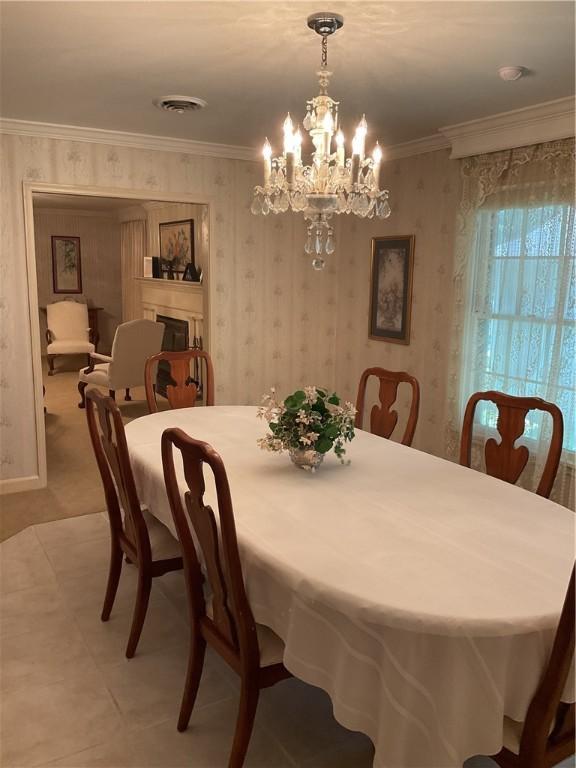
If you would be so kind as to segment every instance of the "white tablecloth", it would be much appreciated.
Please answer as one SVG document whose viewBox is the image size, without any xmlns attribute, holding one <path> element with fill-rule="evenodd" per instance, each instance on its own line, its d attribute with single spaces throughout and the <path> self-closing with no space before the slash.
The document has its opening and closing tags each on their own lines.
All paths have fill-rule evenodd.
<svg viewBox="0 0 576 768">
<path fill-rule="evenodd" d="M 497 753 L 502 744 L 503 717 L 522 721 L 551 646 L 574 558 L 574 515 L 570 510 L 493 478 L 358 430 L 347 454 L 353 463 L 344 467 L 330 454 L 315 475 L 295 468 L 286 456 L 262 452 L 255 443 L 267 426 L 255 418 L 256 408 L 224 406 L 163 412 L 132 421 L 126 429 L 138 491 L 155 516 L 174 531 L 163 482 L 160 441 L 162 430 L 176 425 L 194 437 L 209 442 L 223 457 L 230 482 L 247 591 L 256 620 L 273 628 L 286 644 L 285 665 L 298 677 L 329 692 L 336 717 L 344 726 L 369 734 L 376 748 L 374 765 L 389 768 L 459 767 L 469 755 Z M 206 499 L 214 505 L 214 486 L 208 469 Z M 179 460 L 177 464 L 182 490 L 185 485 Z"/>
</svg>

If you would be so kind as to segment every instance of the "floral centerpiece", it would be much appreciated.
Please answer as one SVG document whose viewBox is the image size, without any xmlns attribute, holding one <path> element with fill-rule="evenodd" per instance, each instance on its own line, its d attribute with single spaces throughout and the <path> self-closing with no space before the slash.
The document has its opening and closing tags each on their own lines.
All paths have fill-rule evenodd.
<svg viewBox="0 0 576 768">
<path fill-rule="evenodd" d="M 346 402 L 342 405 L 338 394 L 313 386 L 308 386 L 291 394 L 281 403 L 277 402 L 274 388 L 263 396 L 261 405 L 258 410 L 258 416 L 268 422 L 270 433 L 257 441 L 262 449 L 277 452 L 288 450 L 292 461 L 298 466 L 312 471 L 320 465 L 326 453 L 333 449 L 340 460 L 344 464 L 345 444 L 354 438 L 354 420 L 356 409 L 352 403 Z"/>
</svg>

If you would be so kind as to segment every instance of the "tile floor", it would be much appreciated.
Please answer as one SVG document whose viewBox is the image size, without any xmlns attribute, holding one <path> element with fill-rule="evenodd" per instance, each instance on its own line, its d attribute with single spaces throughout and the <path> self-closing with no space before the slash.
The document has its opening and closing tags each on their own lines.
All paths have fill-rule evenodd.
<svg viewBox="0 0 576 768">
<path fill-rule="evenodd" d="M 111 620 L 105 625 L 99 619 L 106 575 L 109 543 L 107 524 L 103 515 L 95 514 L 30 526 L 1 544 L 0 642 L 1 646 L 1 768 L 57 767 L 89 768 L 226 768 L 235 719 L 238 692 L 237 679 L 216 656 L 209 654 L 190 730 L 180 735 L 175 726 L 185 668 L 187 644 L 186 616 L 181 574 L 170 574 L 155 582 L 147 620 L 136 657 L 128 662 L 124 656 L 135 586 L 135 570 L 126 565 Z M 245 768 L 370 768 L 374 749 L 368 737 L 344 729 L 333 718 L 329 698 L 318 689 L 292 679 L 263 692 Z M 472 758 L 465 768 L 487 768 L 495 765 L 488 758 Z"/>
</svg>

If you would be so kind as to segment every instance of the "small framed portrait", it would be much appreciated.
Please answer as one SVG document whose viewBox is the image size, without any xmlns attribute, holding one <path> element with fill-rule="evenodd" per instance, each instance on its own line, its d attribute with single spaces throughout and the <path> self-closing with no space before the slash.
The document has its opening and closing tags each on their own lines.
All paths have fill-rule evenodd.
<svg viewBox="0 0 576 768">
<path fill-rule="evenodd" d="M 402 344 L 410 344 L 410 330 L 414 250 L 414 235 L 406 236 L 378 237 L 372 239 L 369 333 L 369 338 Z"/>
<path fill-rule="evenodd" d="M 51 236 L 52 260 L 53 286 L 53 293 L 82 294 L 80 238 L 72 236 Z"/>
<path fill-rule="evenodd" d="M 172 222 L 164 222 L 159 224 L 160 253 L 160 261 L 164 270 L 183 273 L 188 264 L 194 264 L 194 220 L 190 219 Z"/>
</svg>

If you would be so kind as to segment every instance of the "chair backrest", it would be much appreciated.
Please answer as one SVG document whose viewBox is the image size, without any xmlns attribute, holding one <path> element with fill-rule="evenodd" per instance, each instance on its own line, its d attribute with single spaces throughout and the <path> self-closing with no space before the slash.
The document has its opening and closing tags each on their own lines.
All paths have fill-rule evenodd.
<svg viewBox="0 0 576 768">
<path fill-rule="evenodd" d="M 180 408 L 193 407 L 197 400 L 200 378 L 200 366 L 204 359 L 205 367 L 205 380 L 203 384 L 203 393 L 204 401 L 207 406 L 214 406 L 214 375 L 212 362 L 208 352 L 195 348 L 182 351 L 164 351 L 154 355 L 146 361 L 145 376 L 145 388 L 149 411 L 153 413 L 158 411 L 155 381 L 158 364 L 163 361 L 168 365 L 170 374 L 173 384 L 167 384 L 166 394 L 170 407 L 174 409 Z M 194 362 L 194 371 L 190 368 Z"/>
<path fill-rule="evenodd" d="M 529 449 L 523 445 L 515 447 L 515 441 L 524 434 L 526 414 L 531 410 L 538 410 L 550 413 L 553 423 L 553 430 L 546 461 L 536 493 L 548 499 L 557 473 L 561 455 L 563 439 L 563 419 L 561 411 L 556 405 L 535 397 L 518 397 L 494 391 L 474 393 L 468 401 L 463 422 L 460 451 L 460 465 L 471 467 L 471 460 L 474 416 L 477 404 L 482 400 L 494 403 L 498 410 L 497 429 L 501 439 L 498 443 L 493 437 L 487 440 L 484 449 L 486 472 L 492 476 L 513 484 L 517 482 L 529 459 Z"/>
<path fill-rule="evenodd" d="M 144 372 L 146 360 L 161 349 L 165 327 L 163 323 L 153 321 L 145 319 L 139 319 L 120 324 L 116 330 L 111 353 L 112 361 L 109 366 L 108 374 L 111 389 L 119 389 L 140 386 L 144 385 Z"/>
<path fill-rule="evenodd" d="M 53 340 L 76 340 L 89 341 L 89 318 L 87 304 L 71 300 L 67 301 L 65 300 L 46 305 L 47 315 L 47 327 L 51 332 Z"/>
<path fill-rule="evenodd" d="M 559 749 L 562 745 L 572 747 L 565 754 L 573 754 L 574 736 L 574 705 L 560 702 L 573 663 L 575 650 L 575 572 L 573 568 L 560 619 L 549 660 L 536 692 L 529 706 L 521 734 L 519 756 L 521 765 L 545 764 L 536 762 L 536 758 L 544 756 L 548 750 Z M 545 763 L 551 766 L 555 761 Z"/>
<path fill-rule="evenodd" d="M 357 411 L 355 423 L 356 428 L 362 429 L 366 390 L 369 377 L 373 376 L 379 379 L 379 399 L 380 405 L 374 405 L 370 414 L 370 432 L 388 439 L 392 434 L 398 421 L 398 412 L 391 409 L 397 398 L 398 385 L 403 382 L 409 384 L 412 390 L 412 399 L 408 418 L 401 443 L 410 446 L 412 442 L 418 419 L 420 398 L 420 389 L 418 380 L 413 376 L 405 372 L 393 372 L 379 367 L 367 368 L 362 374 L 359 384 L 356 406 Z"/>
<path fill-rule="evenodd" d="M 224 465 L 220 456 L 209 444 L 191 438 L 180 429 L 172 428 L 164 431 L 162 438 L 162 459 L 166 488 L 175 525 L 182 549 L 191 621 L 209 625 L 229 654 L 233 654 L 245 669 L 259 665 L 259 652 L 255 621 L 245 592 L 229 485 Z M 218 524 L 211 507 L 204 504 L 205 485 L 203 471 L 203 464 L 209 465 L 215 479 L 218 513 Z M 174 464 L 173 445 L 181 452 L 185 480 L 188 489 L 184 496 L 186 512 L 183 507 Z M 206 569 L 206 576 L 211 592 L 211 618 L 207 617 L 200 562 L 192 534 L 192 529 L 201 550 L 201 557 Z"/>
<path fill-rule="evenodd" d="M 126 441 L 124 427 L 119 409 L 113 399 L 100 393 L 97 389 L 88 389 L 86 393 L 86 413 L 90 437 L 103 484 L 109 520 L 113 535 L 117 535 L 130 553 L 133 560 L 146 561 L 151 559 L 150 543 L 146 524 L 142 514 L 139 500 L 135 485 Z"/>
</svg>

